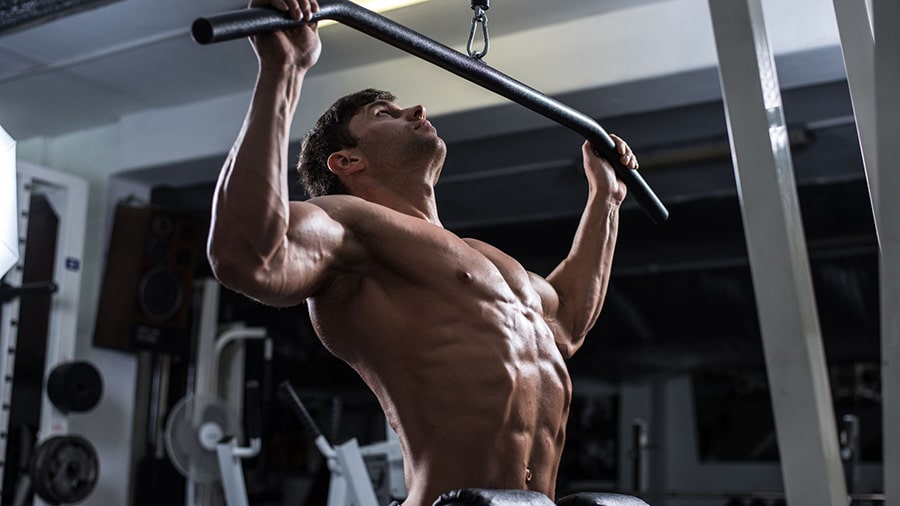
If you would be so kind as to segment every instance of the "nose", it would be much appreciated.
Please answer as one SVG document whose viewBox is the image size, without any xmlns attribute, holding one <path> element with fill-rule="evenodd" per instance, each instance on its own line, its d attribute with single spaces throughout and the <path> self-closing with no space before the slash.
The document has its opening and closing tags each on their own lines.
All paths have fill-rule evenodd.
<svg viewBox="0 0 900 506">
<path fill-rule="evenodd" d="M 408 109 L 408 116 L 413 120 L 419 120 L 426 119 L 426 108 L 422 105 L 416 105 Z"/>
</svg>

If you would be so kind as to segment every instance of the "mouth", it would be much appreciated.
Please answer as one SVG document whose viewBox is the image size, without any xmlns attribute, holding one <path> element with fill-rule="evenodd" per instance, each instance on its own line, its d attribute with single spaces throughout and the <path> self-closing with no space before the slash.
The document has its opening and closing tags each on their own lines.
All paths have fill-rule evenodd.
<svg viewBox="0 0 900 506">
<path fill-rule="evenodd" d="M 426 127 L 432 129 L 434 129 L 433 125 L 427 120 L 422 119 L 415 127 L 416 130 Z"/>
</svg>

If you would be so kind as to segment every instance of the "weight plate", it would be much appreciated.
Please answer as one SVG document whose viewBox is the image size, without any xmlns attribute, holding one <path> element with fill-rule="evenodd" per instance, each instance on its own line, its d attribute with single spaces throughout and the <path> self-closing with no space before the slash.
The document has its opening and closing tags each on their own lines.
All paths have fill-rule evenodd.
<svg viewBox="0 0 900 506">
<path fill-rule="evenodd" d="M 91 363 L 83 361 L 75 361 L 62 364 L 53 369 L 47 380 L 47 393 L 51 401 L 58 409 L 64 413 L 74 412 L 79 413 L 86 412 L 94 408 L 100 400 L 103 390 L 102 378 L 98 370 Z"/>
<path fill-rule="evenodd" d="M 36 448 L 29 464 L 29 472 L 35 493 L 42 499 L 51 504 L 67 504 L 81 502 L 92 492 L 96 485 L 99 473 L 99 464 L 96 450 L 87 439 L 76 435 L 53 436 L 44 441 Z"/>
</svg>

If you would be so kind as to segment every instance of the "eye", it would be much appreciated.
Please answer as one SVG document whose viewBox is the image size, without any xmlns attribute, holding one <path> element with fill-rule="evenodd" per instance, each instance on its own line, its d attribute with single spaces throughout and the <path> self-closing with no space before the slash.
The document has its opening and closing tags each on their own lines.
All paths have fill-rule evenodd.
<svg viewBox="0 0 900 506">
<path fill-rule="evenodd" d="M 390 116 L 390 114 L 388 110 L 386 109 L 378 109 L 375 114 L 376 116 L 385 115 Z"/>
</svg>

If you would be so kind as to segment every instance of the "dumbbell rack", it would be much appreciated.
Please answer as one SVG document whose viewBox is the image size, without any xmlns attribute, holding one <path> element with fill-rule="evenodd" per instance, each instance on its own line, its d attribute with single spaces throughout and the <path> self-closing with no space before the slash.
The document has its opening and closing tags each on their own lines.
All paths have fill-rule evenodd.
<svg viewBox="0 0 900 506">
<path fill-rule="evenodd" d="M 11 286 L 22 286 L 25 257 L 26 234 L 29 218 L 29 205 L 33 194 L 40 193 L 49 201 L 58 215 L 60 222 L 53 276 L 57 289 L 52 299 L 47 340 L 44 380 L 55 366 L 72 360 L 75 352 L 78 308 L 87 206 L 88 185 L 86 181 L 71 175 L 25 163 L 19 162 L 17 169 L 17 190 L 19 242 L 19 261 L 3 279 Z M 0 477 L 4 470 L 9 432 L 10 414 L 18 339 L 19 300 L 14 298 L 4 305 L 0 322 L 0 423 Z M 56 435 L 67 434 L 69 427 L 68 416 L 55 408 L 45 393 L 41 401 L 41 416 L 37 437 L 39 442 Z M 46 503 L 36 498 L 34 504 L 38 506 Z"/>
</svg>

